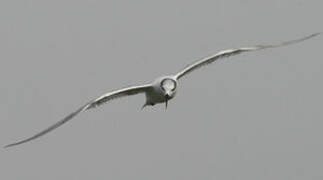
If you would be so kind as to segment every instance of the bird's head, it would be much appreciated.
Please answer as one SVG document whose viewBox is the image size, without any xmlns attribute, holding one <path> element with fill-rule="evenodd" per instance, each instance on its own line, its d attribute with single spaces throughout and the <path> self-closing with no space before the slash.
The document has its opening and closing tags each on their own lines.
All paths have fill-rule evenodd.
<svg viewBox="0 0 323 180">
<path fill-rule="evenodd" d="M 167 109 L 168 100 L 172 99 L 175 96 L 177 88 L 177 81 L 174 79 L 170 78 L 167 78 L 163 79 L 160 83 L 160 87 L 162 91 L 165 98 L 166 106 Z"/>
</svg>

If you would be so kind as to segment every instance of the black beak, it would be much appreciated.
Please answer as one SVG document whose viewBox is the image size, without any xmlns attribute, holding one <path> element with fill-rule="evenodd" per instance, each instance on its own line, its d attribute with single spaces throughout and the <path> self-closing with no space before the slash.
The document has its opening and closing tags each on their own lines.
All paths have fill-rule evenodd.
<svg viewBox="0 0 323 180">
<path fill-rule="evenodd" d="M 170 97 L 167 93 L 165 96 L 166 101 L 165 102 L 166 111 L 167 110 L 168 102 L 168 101 L 170 98 Z"/>
</svg>

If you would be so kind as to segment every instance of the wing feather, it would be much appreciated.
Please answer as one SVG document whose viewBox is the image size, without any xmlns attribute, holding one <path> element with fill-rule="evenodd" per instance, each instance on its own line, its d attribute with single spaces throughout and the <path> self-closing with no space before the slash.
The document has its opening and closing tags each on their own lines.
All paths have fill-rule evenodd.
<svg viewBox="0 0 323 180">
<path fill-rule="evenodd" d="M 143 86 L 138 86 L 130 87 L 122 89 L 107 93 L 103 95 L 98 98 L 91 101 L 78 109 L 61 120 L 50 126 L 44 130 L 40 132 L 29 138 L 10 144 L 5 146 L 5 148 L 14 146 L 28 142 L 42 136 L 55 129 L 67 122 L 80 113 L 89 109 L 94 108 L 105 103 L 110 100 L 126 96 L 133 95 L 146 92 L 151 86 L 152 85 L 141 85 Z"/>
<path fill-rule="evenodd" d="M 308 39 L 312 38 L 320 34 L 322 33 L 316 33 L 302 38 L 284 42 L 278 44 L 272 45 L 259 45 L 251 47 L 246 47 L 234 49 L 225 50 L 221 51 L 214 55 L 203 59 L 196 62 L 188 66 L 174 76 L 178 79 L 191 72 L 205 65 L 207 65 L 214 62 L 219 59 L 235 55 L 237 55 L 244 52 L 254 51 L 266 49 L 270 48 L 274 48 L 278 47 L 285 46 L 293 44 L 304 41 Z"/>
</svg>

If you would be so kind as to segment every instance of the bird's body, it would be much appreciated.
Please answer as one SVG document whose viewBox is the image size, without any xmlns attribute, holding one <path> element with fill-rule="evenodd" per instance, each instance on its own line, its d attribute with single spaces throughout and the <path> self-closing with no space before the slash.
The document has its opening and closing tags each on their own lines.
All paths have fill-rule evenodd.
<svg viewBox="0 0 323 180">
<path fill-rule="evenodd" d="M 178 84 L 179 79 L 191 72 L 205 65 L 207 65 L 219 59 L 239 54 L 244 52 L 255 51 L 264 49 L 273 48 L 284 46 L 300 42 L 311 38 L 320 34 L 318 33 L 298 39 L 284 42 L 274 45 L 260 45 L 256 46 L 233 49 L 225 50 L 218 53 L 210 57 L 205 58 L 194 63 L 188 66 L 181 71 L 174 75 L 164 76 L 157 79 L 151 83 L 143 85 L 130 87 L 110 92 L 103 95 L 91 101 L 78 109 L 64 118 L 53 125 L 31 137 L 6 146 L 4 147 L 9 147 L 17 145 L 28 142 L 41 136 L 55 129 L 70 120 L 74 117 L 80 113 L 89 109 L 94 108 L 110 100 L 118 98 L 141 93 L 145 93 L 146 97 L 146 101 L 143 107 L 150 106 L 161 103 L 165 103 L 167 108 L 168 101 L 174 98 L 178 89 L 179 83 Z"/>
<path fill-rule="evenodd" d="M 178 83 L 177 78 L 176 80 L 174 76 L 163 76 L 156 79 L 156 80 L 152 82 L 151 87 L 150 89 L 146 91 L 146 101 L 143 107 L 147 106 L 148 105 L 153 105 L 166 102 L 167 101 L 171 99 L 176 95 L 177 87 L 176 87 Z M 167 81 L 171 82 L 175 84 L 175 88 L 173 88 L 173 89 L 165 84 L 163 86 L 163 82 L 165 82 Z"/>
</svg>

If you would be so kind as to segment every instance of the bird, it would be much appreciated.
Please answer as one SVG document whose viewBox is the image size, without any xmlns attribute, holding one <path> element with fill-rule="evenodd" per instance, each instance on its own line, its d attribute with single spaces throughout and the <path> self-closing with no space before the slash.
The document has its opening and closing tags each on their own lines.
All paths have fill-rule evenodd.
<svg viewBox="0 0 323 180">
<path fill-rule="evenodd" d="M 132 95 L 141 94 L 145 94 L 146 100 L 144 104 L 141 109 L 147 106 L 153 106 L 156 104 L 165 103 L 165 107 L 167 110 L 168 101 L 174 98 L 178 89 L 179 81 L 181 78 L 198 69 L 202 67 L 210 64 L 224 58 L 231 56 L 240 54 L 245 52 L 256 51 L 267 49 L 280 47 L 289 45 L 301 42 L 317 36 L 322 33 L 315 33 L 301 38 L 283 42 L 277 44 L 265 45 L 258 45 L 254 46 L 231 49 L 224 50 L 217 53 L 213 55 L 199 60 L 187 66 L 177 73 L 172 75 L 163 76 L 158 78 L 151 83 L 136 86 L 132 86 L 109 92 L 90 101 L 75 111 L 68 115 L 64 118 L 40 132 L 28 138 L 3 146 L 6 148 L 19 145 L 33 140 L 42 136 L 66 123 L 77 115 L 87 110 L 95 108 L 111 100 Z"/>
</svg>

